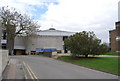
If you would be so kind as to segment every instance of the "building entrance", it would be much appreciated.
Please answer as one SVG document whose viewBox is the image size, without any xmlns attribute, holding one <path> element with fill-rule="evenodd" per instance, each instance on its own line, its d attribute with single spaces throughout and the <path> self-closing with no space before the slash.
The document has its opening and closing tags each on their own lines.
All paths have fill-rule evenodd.
<svg viewBox="0 0 120 81">
<path fill-rule="evenodd" d="M 21 49 L 14 49 L 14 55 L 26 55 L 25 52 L 25 50 Z"/>
</svg>

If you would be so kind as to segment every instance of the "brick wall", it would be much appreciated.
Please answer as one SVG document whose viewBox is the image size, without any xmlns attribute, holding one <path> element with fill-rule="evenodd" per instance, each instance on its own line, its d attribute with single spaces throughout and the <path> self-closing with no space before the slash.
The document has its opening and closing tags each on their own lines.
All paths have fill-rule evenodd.
<svg viewBox="0 0 120 81">
<path fill-rule="evenodd" d="M 110 43 L 111 51 L 119 51 L 120 53 L 120 21 L 115 23 L 116 27 L 116 29 L 109 31 L 110 37 Z"/>
<path fill-rule="evenodd" d="M 115 41 L 117 41 L 116 45 L 117 43 L 116 47 L 117 51 L 120 51 L 120 38 L 119 40 L 120 36 L 120 21 L 118 22 L 116 22 L 116 26 L 117 38 L 119 38 Z"/>
<path fill-rule="evenodd" d="M 116 42 L 117 44 L 116 39 L 116 30 L 113 30 L 109 32 L 110 34 L 110 45 L 111 51 L 116 51 Z"/>
</svg>

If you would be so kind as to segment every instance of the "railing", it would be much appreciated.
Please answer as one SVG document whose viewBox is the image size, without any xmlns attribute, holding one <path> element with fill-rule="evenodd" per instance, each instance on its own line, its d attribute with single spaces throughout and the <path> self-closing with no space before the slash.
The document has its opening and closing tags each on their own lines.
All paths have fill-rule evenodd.
<svg viewBox="0 0 120 81">
<path fill-rule="evenodd" d="M 8 62 L 8 50 L 0 50 L 0 80 L 2 80 L 2 73 L 4 70 Z"/>
</svg>

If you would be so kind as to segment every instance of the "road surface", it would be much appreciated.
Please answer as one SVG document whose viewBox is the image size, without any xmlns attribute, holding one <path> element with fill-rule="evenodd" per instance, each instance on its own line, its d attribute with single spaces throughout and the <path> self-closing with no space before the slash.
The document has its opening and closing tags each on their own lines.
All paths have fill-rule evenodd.
<svg viewBox="0 0 120 81">
<path fill-rule="evenodd" d="M 52 58 L 45 57 L 39 56 L 13 56 L 9 58 L 14 59 L 21 61 L 21 63 L 22 61 L 24 66 L 26 69 L 26 73 L 28 70 L 28 74 L 26 74 L 26 78 L 28 79 L 30 78 L 34 79 L 32 78 L 37 79 L 118 79 L 118 76 L 107 73 L 106 73 L 99 71 L 90 69 L 80 66 L 64 62 L 56 60 Z M 29 73 L 30 77 L 28 75 Z"/>
</svg>

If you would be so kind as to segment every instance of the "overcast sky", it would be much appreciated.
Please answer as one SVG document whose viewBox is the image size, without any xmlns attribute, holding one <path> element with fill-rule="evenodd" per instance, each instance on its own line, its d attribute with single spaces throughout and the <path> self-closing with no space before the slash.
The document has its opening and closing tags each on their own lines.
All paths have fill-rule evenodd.
<svg viewBox="0 0 120 81">
<path fill-rule="evenodd" d="M 101 42 L 109 42 L 109 30 L 115 29 L 115 22 L 119 21 L 118 20 L 118 1 L 120 0 L 0 0 L 0 6 L 7 6 L 16 8 L 16 10 L 21 11 L 19 12 L 24 13 L 30 15 L 34 20 L 38 20 L 41 25 L 41 30 L 50 29 L 48 28 L 53 27 L 59 30 L 71 31 L 73 32 L 88 31 L 94 31 L 98 38 L 99 38 L 103 41 Z"/>
</svg>

